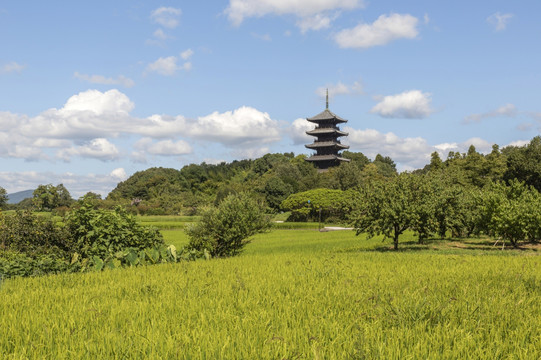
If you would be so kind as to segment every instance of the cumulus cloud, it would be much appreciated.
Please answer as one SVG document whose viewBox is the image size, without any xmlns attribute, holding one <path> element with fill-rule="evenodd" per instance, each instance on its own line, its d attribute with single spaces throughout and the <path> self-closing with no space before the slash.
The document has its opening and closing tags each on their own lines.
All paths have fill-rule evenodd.
<svg viewBox="0 0 541 360">
<path fill-rule="evenodd" d="M 153 72 L 165 76 L 174 76 L 177 72 L 182 70 L 187 71 L 191 70 L 192 66 L 191 62 L 186 61 L 182 64 L 179 64 L 179 58 L 175 56 L 171 56 L 167 57 L 161 57 L 152 63 L 149 64 L 146 69 L 146 73 Z M 180 54 L 180 57 L 184 60 L 188 60 L 193 54 L 193 50 L 189 49 Z"/>
<path fill-rule="evenodd" d="M 497 12 L 487 17 L 486 22 L 493 26 L 495 31 L 500 32 L 498 31 L 502 31 L 506 29 L 509 22 L 514 15 L 510 13 L 507 13 L 503 14 L 499 12 Z"/>
<path fill-rule="evenodd" d="M 124 180 L 128 177 L 124 168 L 116 168 L 109 174 L 110 176 L 119 180 L 119 181 L 123 181 Z"/>
<path fill-rule="evenodd" d="M 80 74 L 79 72 L 75 72 L 74 77 L 87 82 L 95 84 L 114 85 L 120 85 L 124 87 L 129 88 L 133 87 L 136 84 L 133 80 L 122 75 L 120 75 L 115 78 L 107 77 L 100 75 L 92 75 Z"/>
<path fill-rule="evenodd" d="M 67 162 L 71 161 L 71 157 L 76 156 L 84 158 L 91 158 L 106 161 L 111 161 L 117 159 L 119 155 L 119 151 L 117 147 L 106 139 L 102 138 L 96 138 L 82 145 L 59 150 L 57 156 Z"/>
<path fill-rule="evenodd" d="M 169 7 L 161 7 L 152 11 L 150 16 L 152 21 L 170 29 L 176 28 L 179 24 L 179 19 L 182 13 L 181 9 L 177 8 Z"/>
<path fill-rule="evenodd" d="M 155 72 L 161 75 L 168 76 L 172 76 L 177 72 L 179 68 L 177 64 L 178 59 L 174 56 L 170 56 L 165 58 L 161 57 L 152 63 L 147 66 L 147 71 L 151 72 Z"/>
<path fill-rule="evenodd" d="M 131 158 L 138 162 L 146 162 L 146 155 L 161 156 L 176 156 L 191 153 L 190 139 L 218 143 L 236 151 L 257 148 L 281 138 L 279 122 L 271 118 L 269 114 L 250 107 L 243 106 L 235 110 L 221 113 L 215 112 L 205 116 L 188 119 L 181 115 L 154 115 L 144 118 L 133 117 L 130 113 L 134 107 L 133 102 L 124 94 L 114 89 L 104 92 L 89 90 L 70 97 L 61 109 L 51 108 L 33 117 L 5 112 L 0 112 L 0 157 L 33 160 L 45 159 L 71 161 L 74 157 L 91 158 L 103 161 L 118 159 L 131 153 Z M 120 147 L 120 143 L 128 143 L 124 149 Z"/>
<path fill-rule="evenodd" d="M 12 61 L 13 62 L 10 62 L 1 66 L 0 69 L 0 74 L 14 73 L 15 72 L 20 73 L 25 67 L 25 65 L 22 65 L 16 62 Z"/>
<path fill-rule="evenodd" d="M 510 142 L 507 146 L 523 147 L 524 146 L 528 145 L 530 142 L 530 140 L 518 140 Z"/>
<path fill-rule="evenodd" d="M 353 28 L 342 30 L 335 35 L 334 39 L 341 48 L 367 48 L 377 46 L 385 45 L 397 39 L 413 39 L 417 37 L 418 33 L 417 27 L 418 23 L 418 19 L 412 15 L 406 14 L 392 14 L 388 15 L 382 15 L 375 21 L 371 24 L 360 24 Z"/>
<path fill-rule="evenodd" d="M 356 81 L 349 85 L 339 82 L 335 84 L 328 84 L 325 86 L 319 87 L 316 89 L 316 93 L 320 98 L 325 98 L 328 90 L 329 97 L 332 98 L 339 95 L 344 95 L 363 94 L 363 89 L 362 85 L 360 81 Z"/>
<path fill-rule="evenodd" d="M 177 156 L 182 155 L 189 154 L 193 151 L 191 147 L 186 141 L 180 140 L 176 141 L 168 140 L 163 140 L 155 142 L 150 138 L 143 138 L 137 142 L 134 146 L 137 149 L 145 153 L 153 155 L 170 156 Z"/>
<path fill-rule="evenodd" d="M 191 136 L 205 140 L 218 142 L 230 146 L 244 146 L 253 142 L 265 143 L 275 141 L 280 138 L 279 125 L 277 121 L 270 118 L 269 114 L 251 107 L 243 106 L 233 111 L 228 111 L 223 113 L 215 112 L 206 116 L 200 117 L 189 127 L 188 131 Z"/>
<path fill-rule="evenodd" d="M 298 19 L 297 24 L 303 33 L 309 30 L 317 30 L 329 27 L 331 21 L 337 16 L 336 11 L 350 10 L 364 6 L 362 0 L 320 0 L 316 1 L 308 0 L 230 0 L 229 5 L 225 11 L 229 19 L 233 25 L 238 26 L 247 18 L 254 17 L 262 17 L 268 15 L 295 15 Z"/>
<path fill-rule="evenodd" d="M 423 93 L 418 90 L 411 90 L 395 95 L 385 96 L 378 104 L 371 109 L 371 113 L 376 113 L 383 117 L 390 118 L 397 118 L 420 119 L 428 117 L 433 111 L 431 107 L 431 93 Z"/>
<path fill-rule="evenodd" d="M 391 132 L 387 133 L 382 133 L 373 129 L 358 130 L 346 126 L 345 131 L 349 132 L 348 140 L 350 144 L 352 151 L 360 151 L 373 160 L 378 153 L 385 156 L 389 156 L 396 162 L 403 166 L 409 166 L 415 168 L 425 166 L 430 159 L 430 154 L 434 151 L 434 147 L 429 145 L 426 140 L 420 137 L 410 138 L 402 138 Z"/>
<path fill-rule="evenodd" d="M 306 131 L 313 130 L 315 127 L 315 125 L 309 122 L 304 118 L 295 119 L 289 129 L 289 133 L 294 145 L 307 144 L 314 138 L 306 134 Z"/>
<path fill-rule="evenodd" d="M 494 110 L 483 113 L 467 115 L 462 122 L 466 124 L 474 122 L 480 122 L 485 119 L 491 118 L 506 117 L 514 117 L 518 114 L 518 110 L 515 105 L 508 103 Z"/>
</svg>

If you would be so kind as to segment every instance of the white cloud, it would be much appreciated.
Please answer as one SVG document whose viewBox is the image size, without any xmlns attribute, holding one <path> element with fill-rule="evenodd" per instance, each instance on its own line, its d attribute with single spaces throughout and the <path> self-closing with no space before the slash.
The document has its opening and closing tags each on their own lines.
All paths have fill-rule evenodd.
<svg viewBox="0 0 541 360">
<path fill-rule="evenodd" d="M 488 17 L 486 21 L 493 26 L 495 31 L 501 31 L 505 30 L 508 24 L 508 23 L 514 15 L 510 13 L 501 14 L 500 12 L 496 12 Z"/>
<path fill-rule="evenodd" d="M 155 72 L 161 75 L 168 76 L 175 75 L 179 68 L 177 64 L 178 59 L 174 56 L 170 56 L 165 58 L 161 57 L 152 63 L 147 66 L 147 71 L 151 72 Z"/>
<path fill-rule="evenodd" d="M 523 147 L 524 146 L 528 145 L 530 142 L 530 140 L 518 140 L 510 142 L 507 146 Z"/>
<path fill-rule="evenodd" d="M 193 56 L 194 52 L 194 51 L 190 49 L 186 49 L 188 50 L 183 51 L 180 55 L 183 60 L 187 60 Z"/>
<path fill-rule="evenodd" d="M 311 0 L 230 0 L 229 5 L 225 11 L 229 19 L 233 25 L 238 26 L 243 22 L 245 18 L 256 17 L 262 17 L 268 15 L 293 15 L 299 18 L 297 24 L 301 29 L 302 33 L 308 30 L 317 30 L 328 27 L 336 15 L 329 17 L 329 12 L 334 12 L 342 10 L 350 10 L 364 6 L 362 0 L 319 0 L 315 1 Z"/>
<path fill-rule="evenodd" d="M 97 90 L 89 90 L 70 97 L 60 112 L 67 115 L 76 112 L 91 112 L 97 115 L 103 115 L 113 113 L 119 113 L 126 114 L 133 110 L 134 105 L 126 95 L 115 89 L 113 89 L 103 93 Z"/>
<path fill-rule="evenodd" d="M 429 145 L 426 140 L 420 137 L 410 138 L 401 138 L 391 132 L 387 133 L 382 133 L 373 129 L 358 130 L 345 126 L 344 130 L 349 133 L 348 140 L 352 151 L 360 151 L 373 160 L 378 153 L 384 156 L 389 156 L 396 162 L 403 166 L 409 166 L 415 168 L 420 168 L 427 164 L 430 160 L 430 154 L 434 151 L 434 147 Z"/>
<path fill-rule="evenodd" d="M 112 171 L 111 170 L 110 176 L 119 180 L 122 181 L 128 178 L 125 170 L 124 168 L 117 168 Z"/>
<path fill-rule="evenodd" d="M 168 35 L 161 29 L 157 29 L 153 34 L 154 37 L 160 40 L 164 40 L 168 39 Z"/>
<path fill-rule="evenodd" d="M 385 45 L 395 40 L 403 38 L 408 39 L 413 39 L 417 37 L 418 33 L 417 27 L 418 19 L 412 15 L 406 14 L 392 14 L 390 15 L 382 15 L 375 21 L 371 24 L 360 24 L 353 28 L 349 29 L 345 29 L 337 33 L 334 38 L 338 45 L 342 48 L 367 48 L 377 46 Z"/>
<path fill-rule="evenodd" d="M 20 73 L 25 67 L 25 65 L 18 64 L 17 62 L 12 61 L 12 62 L 5 64 L 0 67 L 0 74 L 14 73 L 15 72 Z"/>
<path fill-rule="evenodd" d="M 303 34 L 310 30 L 315 31 L 328 28 L 330 27 L 331 23 L 337 16 L 337 14 L 332 17 L 322 14 L 316 14 L 312 16 L 304 17 L 298 20 L 296 24 L 300 29 Z"/>
<path fill-rule="evenodd" d="M 191 136 L 200 138 L 209 141 L 215 141 L 230 146 L 244 146 L 253 142 L 263 143 L 275 141 L 280 138 L 278 122 L 270 118 L 269 114 L 260 111 L 251 107 L 243 106 L 233 111 L 229 111 L 222 113 L 215 112 L 209 115 L 203 117 L 199 117 L 190 127 L 188 131 Z"/>
<path fill-rule="evenodd" d="M 179 59 L 175 56 L 170 56 L 165 58 L 161 57 L 154 62 L 148 65 L 145 72 L 154 72 L 164 76 L 171 76 L 175 75 L 178 71 L 182 70 L 187 71 L 191 70 L 192 66 L 192 62 L 186 62 L 181 65 L 177 64 Z M 181 57 L 185 60 L 193 55 L 193 51 L 189 49 L 181 53 Z"/>
<path fill-rule="evenodd" d="M 151 12 L 151 20 L 167 28 L 172 28 L 170 29 L 176 28 L 179 24 L 179 18 L 182 13 L 181 9 L 177 8 L 169 7 L 161 7 L 156 9 Z"/>
<path fill-rule="evenodd" d="M 57 156 L 65 161 L 69 162 L 73 156 L 78 156 L 84 158 L 91 158 L 106 161 L 111 161 L 117 159 L 119 156 L 119 151 L 115 145 L 103 138 L 96 138 L 80 146 L 76 146 L 69 148 L 59 150 Z"/>
<path fill-rule="evenodd" d="M 346 95 L 359 94 L 363 94 L 363 89 L 362 85 L 360 81 L 355 81 L 352 85 L 347 85 L 341 82 L 334 84 L 328 84 L 325 86 L 319 87 L 316 89 L 316 93 L 320 98 L 325 98 L 328 90 L 329 98 L 332 98 L 338 95 Z"/>
<path fill-rule="evenodd" d="M 494 110 L 489 111 L 484 113 L 474 114 L 469 115 L 464 118 L 463 123 L 481 122 L 483 120 L 488 118 L 507 117 L 514 117 L 518 114 L 518 110 L 514 104 L 508 103 Z"/>
<path fill-rule="evenodd" d="M 176 141 L 168 140 L 164 140 L 156 142 L 149 138 L 143 138 L 133 146 L 141 151 L 152 155 L 171 156 L 177 156 L 182 155 L 189 154 L 193 151 L 191 147 L 186 141 L 180 140 Z"/>
<path fill-rule="evenodd" d="M 395 95 L 385 96 L 378 104 L 371 109 L 371 113 L 376 113 L 383 117 L 390 118 L 397 118 L 420 119 L 429 116 L 433 111 L 431 108 L 431 93 L 423 93 L 418 90 L 411 90 Z"/>
<path fill-rule="evenodd" d="M 315 125 L 309 122 L 304 118 L 295 119 L 289 129 L 289 132 L 292 139 L 294 145 L 307 144 L 313 140 L 313 137 L 306 134 L 306 131 L 313 130 L 315 127 Z"/>
<path fill-rule="evenodd" d="M 239 159 L 255 159 L 261 157 L 266 154 L 271 150 L 267 147 L 255 147 L 253 148 L 248 148 L 237 150 L 233 152 L 233 156 L 234 156 Z"/>
<path fill-rule="evenodd" d="M 107 77 L 100 75 L 91 75 L 81 74 L 75 71 L 74 77 L 87 82 L 96 84 L 113 85 L 120 85 L 129 88 L 133 87 L 136 84 L 133 80 L 122 75 L 120 75 L 115 78 Z"/>
</svg>

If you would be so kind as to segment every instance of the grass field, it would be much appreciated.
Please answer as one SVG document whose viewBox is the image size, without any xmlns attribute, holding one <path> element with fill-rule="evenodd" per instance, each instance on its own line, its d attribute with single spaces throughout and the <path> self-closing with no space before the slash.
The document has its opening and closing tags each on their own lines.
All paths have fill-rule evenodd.
<svg viewBox="0 0 541 360">
<path fill-rule="evenodd" d="M 294 230 L 279 229 L 255 237 L 241 257 L 113 270 L 100 273 L 70 274 L 4 281 L 0 286 L 0 354 L 2 359 L 283 359 L 540 359 L 541 353 L 541 259 L 535 249 L 501 251 L 488 240 L 472 239 L 468 243 L 432 241 L 425 245 L 416 245 L 411 234 L 406 235 L 399 252 L 388 251 L 389 242 L 355 236 L 352 231 L 320 232 L 308 229 Z M 162 230 L 167 242 L 181 247 L 187 240 L 182 230 Z"/>
</svg>

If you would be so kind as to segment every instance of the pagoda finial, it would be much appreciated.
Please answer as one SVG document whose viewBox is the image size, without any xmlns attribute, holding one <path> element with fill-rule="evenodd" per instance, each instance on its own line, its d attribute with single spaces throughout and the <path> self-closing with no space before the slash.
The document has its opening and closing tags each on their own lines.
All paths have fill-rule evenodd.
<svg viewBox="0 0 541 360">
<path fill-rule="evenodd" d="M 326 109 L 330 108 L 329 107 L 329 102 L 328 87 L 326 90 Z"/>
</svg>

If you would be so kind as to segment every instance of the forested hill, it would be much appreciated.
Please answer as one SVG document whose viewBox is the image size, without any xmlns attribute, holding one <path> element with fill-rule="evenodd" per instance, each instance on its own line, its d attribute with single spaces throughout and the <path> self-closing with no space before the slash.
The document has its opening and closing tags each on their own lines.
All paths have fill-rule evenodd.
<svg viewBox="0 0 541 360">
<path fill-rule="evenodd" d="M 137 201 L 140 212 L 156 214 L 161 213 L 195 213 L 199 207 L 218 202 L 230 193 L 248 191 L 262 198 L 272 210 L 278 210 L 281 202 L 291 194 L 317 188 L 349 189 L 358 185 L 360 176 L 370 176 L 387 177 L 396 175 L 396 167 L 391 158 L 378 155 L 373 162 L 362 154 L 345 151 L 343 155 L 353 161 L 326 173 L 319 173 L 313 165 L 305 161 L 305 155 L 296 156 L 292 153 L 276 154 L 268 154 L 255 160 L 245 160 L 216 164 L 190 164 L 179 170 L 167 168 L 153 168 L 137 172 L 128 179 L 122 182 L 108 195 L 107 200 L 118 201 Z"/>
<path fill-rule="evenodd" d="M 135 173 L 127 180 L 118 184 L 116 188 L 108 195 L 107 200 L 125 203 L 135 202 L 138 206 L 138 212 L 150 214 L 194 214 L 203 206 L 217 203 L 230 193 L 248 191 L 265 202 L 270 211 L 278 211 L 283 200 L 292 194 L 319 188 L 346 190 L 360 188 L 371 181 L 383 181 L 397 175 L 395 163 L 391 158 L 378 155 L 372 161 L 361 153 L 345 151 L 343 156 L 352 160 L 324 173 L 319 173 L 313 165 L 305 161 L 305 155 L 296 156 L 292 153 L 276 154 L 269 154 L 254 160 L 245 160 L 216 164 L 190 164 L 179 170 L 164 168 L 152 168 Z M 425 174 L 437 171 L 443 171 L 447 180 L 457 184 L 481 188 L 496 181 L 509 181 L 515 178 L 541 191 L 541 136 L 532 139 L 528 145 L 522 147 L 510 146 L 501 149 L 495 144 L 490 154 L 482 155 L 472 145 L 466 153 L 450 152 L 446 160 L 442 160 L 436 152 L 432 154 L 431 162 L 422 169 L 416 170 L 413 174 Z"/>
</svg>

